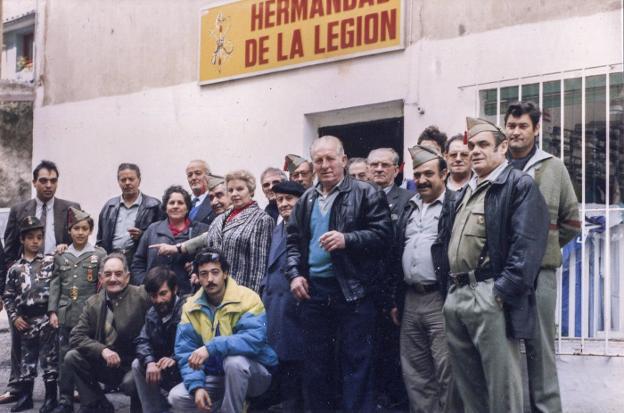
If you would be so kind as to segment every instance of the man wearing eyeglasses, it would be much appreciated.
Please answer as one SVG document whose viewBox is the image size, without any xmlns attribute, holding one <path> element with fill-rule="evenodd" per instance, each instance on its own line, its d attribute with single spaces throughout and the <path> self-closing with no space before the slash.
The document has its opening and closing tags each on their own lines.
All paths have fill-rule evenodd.
<svg viewBox="0 0 624 413">
<path fill-rule="evenodd" d="M 21 250 L 19 224 L 26 216 L 37 216 L 45 228 L 45 237 L 42 249 L 43 254 L 52 254 L 57 246 L 61 244 L 70 245 L 71 239 L 68 231 L 67 220 L 69 207 L 80 209 L 80 204 L 55 197 L 58 184 L 59 172 L 55 163 L 44 159 L 34 169 L 32 182 L 36 192 L 35 198 L 20 203 L 11 207 L 4 236 L 5 244 L 4 248 L 6 268 L 10 267 L 20 256 Z M 0 404 L 13 403 L 20 389 L 18 381 L 19 375 L 20 345 L 19 336 L 9 322 L 12 338 L 11 361 L 11 371 L 8 386 L 8 391 L 0 396 Z M 0 283 L 3 294 L 6 273 L 2 270 L 3 278 Z"/>
<path fill-rule="evenodd" d="M 277 168 L 272 167 L 268 167 L 261 174 L 260 178 L 262 190 L 268 200 L 268 204 L 265 208 L 265 212 L 272 217 L 274 221 L 277 221 L 279 214 L 275 198 L 275 194 L 273 191 L 273 187 L 279 183 L 288 179 L 285 172 Z"/>
<path fill-rule="evenodd" d="M 223 413 L 236 413 L 244 411 L 245 398 L 259 396 L 267 390 L 271 382 L 270 369 L 277 365 L 277 355 L 267 343 L 266 313 L 260 297 L 252 290 L 238 284 L 229 275 L 229 263 L 218 250 L 207 248 L 198 254 L 194 261 L 194 271 L 198 276 L 202 288 L 183 305 L 181 320 L 177 330 L 174 353 L 183 381 L 169 392 L 168 400 L 175 412 L 202 412 L 219 411 Z"/>
<path fill-rule="evenodd" d="M 296 182 L 301 185 L 306 189 L 310 188 L 313 184 L 314 176 L 313 168 L 311 162 L 295 154 L 290 154 L 285 156 L 285 165 L 284 170 L 289 172 L 290 180 Z"/>
<path fill-rule="evenodd" d="M 472 177 L 472 172 L 470 158 L 470 153 L 467 144 L 465 143 L 463 134 L 458 134 L 449 139 L 445 146 L 445 157 L 447 164 L 449 167 L 449 173 L 446 182 L 447 188 L 457 192 L 467 185 Z"/>
</svg>

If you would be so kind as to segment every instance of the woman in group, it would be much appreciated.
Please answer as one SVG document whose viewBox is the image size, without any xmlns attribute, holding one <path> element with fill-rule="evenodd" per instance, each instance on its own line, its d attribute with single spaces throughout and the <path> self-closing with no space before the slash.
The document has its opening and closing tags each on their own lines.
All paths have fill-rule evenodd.
<svg viewBox="0 0 624 413">
<path fill-rule="evenodd" d="M 190 278 L 190 264 L 193 259 L 193 254 L 180 254 L 168 256 L 160 255 L 156 249 L 150 248 L 153 244 L 174 246 L 204 233 L 208 230 L 208 226 L 200 222 L 191 223 L 188 215 L 192 207 L 191 197 L 187 191 L 180 186 L 171 186 L 165 190 L 162 200 L 162 207 L 166 215 L 165 219 L 151 224 L 141 238 L 131 266 L 132 282 L 137 285 L 143 284 L 146 273 L 152 268 L 158 266 L 165 266 L 176 273 L 178 285 L 178 292 L 180 296 L 191 293 L 192 289 Z"/>
<path fill-rule="evenodd" d="M 237 170 L 227 174 L 225 178 L 226 186 L 232 206 L 213 221 L 208 232 L 201 236 L 173 246 L 160 244 L 152 246 L 160 255 L 175 256 L 182 254 L 193 254 L 200 249 L 207 246 L 221 250 L 231 265 L 231 275 L 236 282 L 253 290 L 259 292 L 261 282 L 266 272 L 268 255 L 274 224 L 273 219 L 261 209 L 253 199 L 256 183 L 255 179 L 250 172 L 243 170 Z"/>
</svg>

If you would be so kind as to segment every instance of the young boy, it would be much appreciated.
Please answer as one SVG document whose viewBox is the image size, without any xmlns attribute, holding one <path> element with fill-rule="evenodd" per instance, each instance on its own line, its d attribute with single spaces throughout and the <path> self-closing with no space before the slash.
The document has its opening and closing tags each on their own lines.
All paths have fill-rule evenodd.
<svg viewBox="0 0 624 413">
<path fill-rule="evenodd" d="M 60 398 L 59 405 L 55 412 L 73 412 L 73 397 L 74 385 L 64 366 L 64 356 L 69 350 L 69 336 L 72 329 L 77 323 L 80 315 L 87 299 L 97 292 L 97 284 L 100 261 L 107 254 L 103 248 L 93 246 L 88 240 L 93 231 L 94 221 L 86 212 L 70 207 L 68 214 L 68 227 L 72 243 L 63 254 L 56 255 L 54 263 L 54 278 L 51 284 L 48 308 L 50 322 L 54 328 L 58 328 L 59 350 L 59 386 Z"/>
<path fill-rule="evenodd" d="M 21 336 L 20 393 L 15 405 L 11 408 L 11 412 L 19 412 L 33 407 L 32 395 L 34 380 L 37 375 L 37 360 L 41 364 L 46 391 L 46 398 L 41 412 L 48 413 L 56 406 L 57 355 L 56 348 L 56 329 L 51 326 L 47 314 L 50 283 L 53 273 L 53 255 L 44 256 L 39 252 L 44 239 L 44 227 L 37 217 L 27 216 L 20 223 L 20 239 L 23 250 L 21 258 L 9 268 L 3 300 L 9 319 Z"/>
</svg>

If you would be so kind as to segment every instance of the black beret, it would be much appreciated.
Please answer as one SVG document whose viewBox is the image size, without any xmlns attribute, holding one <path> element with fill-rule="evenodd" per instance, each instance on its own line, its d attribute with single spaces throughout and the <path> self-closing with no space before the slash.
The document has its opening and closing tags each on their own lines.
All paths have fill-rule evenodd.
<svg viewBox="0 0 624 413">
<path fill-rule="evenodd" d="M 296 182 L 292 181 L 283 181 L 273 186 L 273 192 L 276 193 L 288 194 L 293 195 L 299 197 L 305 192 L 305 188 L 300 184 Z"/>
</svg>

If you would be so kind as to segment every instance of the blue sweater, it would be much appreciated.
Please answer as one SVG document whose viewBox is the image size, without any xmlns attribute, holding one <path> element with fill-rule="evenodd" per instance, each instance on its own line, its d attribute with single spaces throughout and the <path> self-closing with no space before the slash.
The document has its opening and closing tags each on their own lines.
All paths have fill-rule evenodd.
<svg viewBox="0 0 624 413">
<path fill-rule="evenodd" d="M 309 245 L 309 273 L 310 277 L 319 277 L 326 278 L 333 277 L 333 266 L 331 260 L 331 254 L 324 249 L 320 244 L 319 239 L 324 233 L 328 232 L 331 209 L 330 207 L 325 214 L 322 213 L 319 204 L 319 200 L 317 197 L 312 211 L 310 224 L 311 228 L 311 235 Z"/>
</svg>

